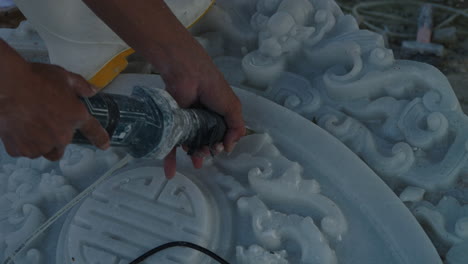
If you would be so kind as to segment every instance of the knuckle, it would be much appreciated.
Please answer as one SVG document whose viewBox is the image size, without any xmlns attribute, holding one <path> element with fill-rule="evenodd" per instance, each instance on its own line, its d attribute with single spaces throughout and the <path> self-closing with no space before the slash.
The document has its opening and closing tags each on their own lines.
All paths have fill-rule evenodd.
<svg viewBox="0 0 468 264">
<path fill-rule="evenodd" d="M 81 75 L 74 73 L 69 72 L 69 73 L 66 77 L 67 86 L 68 84 L 72 89 L 76 93 L 81 96 L 85 97 L 89 97 L 93 96 L 97 92 L 93 86 L 84 79 Z"/>
<path fill-rule="evenodd" d="M 38 154 L 39 156 L 42 155 L 46 154 L 49 150 L 50 152 L 51 147 L 50 149 L 50 145 L 48 145 L 42 144 L 44 145 L 40 145 L 39 148 Z"/>
<path fill-rule="evenodd" d="M 13 148 L 8 148 L 7 146 L 6 150 L 8 155 L 12 157 L 16 157 L 15 158 L 20 156 L 18 152 L 19 151 L 17 151 Z"/>
<path fill-rule="evenodd" d="M 97 127 L 96 124 L 97 120 L 96 122 L 95 118 L 91 117 L 86 121 L 80 129 L 83 133 L 85 133 L 89 135 L 93 135 L 93 136 L 97 133 L 95 132 Z"/>
<path fill-rule="evenodd" d="M 60 160 L 61 158 L 61 156 L 57 155 L 58 156 L 54 156 L 49 160 L 55 162 Z"/>
<path fill-rule="evenodd" d="M 50 69 L 61 72 L 62 73 L 69 72 L 63 68 L 63 67 L 56 64 L 52 64 L 47 66 L 51 67 L 50 68 Z"/>
<path fill-rule="evenodd" d="M 63 132 L 59 134 L 58 133 L 57 140 L 58 145 L 62 146 L 66 146 L 67 145 L 71 142 L 73 135 L 73 133 L 71 132 Z"/>
<path fill-rule="evenodd" d="M 59 160 L 59 158 L 58 158 L 52 154 L 48 154 L 44 155 L 44 157 L 45 158 L 50 161 L 54 162 Z"/>
<path fill-rule="evenodd" d="M 12 140 L 10 139 L 2 138 L 2 142 L 4 146 L 5 150 L 9 156 L 13 157 L 17 157 L 18 156 L 18 152 L 15 147 Z"/>
<path fill-rule="evenodd" d="M 42 75 L 47 74 L 55 75 L 60 74 L 62 74 L 67 71 L 62 67 L 57 65 L 51 64 L 35 63 L 31 63 L 31 70 L 32 68 L 33 72 L 38 73 Z"/>
<path fill-rule="evenodd" d="M 75 116 L 76 120 L 84 123 L 90 119 L 90 115 L 86 107 L 81 102 L 79 103 L 75 110 Z"/>
<path fill-rule="evenodd" d="M 64 155 L 60 154 L 52 153 L 54 154 L 49 154 L 45 156 L 44 157 L 49 160 L 55 162 L 55 161 L 59 161 L 62 157 Z"/>
<path fill-rule="evenodd" d="M 19 152 L 20 156 L 29 158 L 33 158 L 36 157 L 35 153 L 32 153 L 34 152 L 26 148 L 22 148 L 18 150 L 20 151 Z"/>
<path fill-rule="evenodd" d="M 106 144 L 109 140 L 109 136 L 107 135 L 108 134 L 99 130 L 96 130 L 96 144 L 99 146 Z"/>
<path fill-rule="evenodd" d="M 72 72 L 66 72 L 68 73 L 70 77 L 70 82 L 71 80 L 72 84 L 83 85 L 81 84 L 86 84 L 87 82 L 82 76 L 76 73 Z"/>
<path fill-rule="evenodd" d="M 33 159 L 34 159 L 38 158 L 42 156 L 42 154 L 36 152 L 32 152 L 32 154 L 31 152 L 29 157 L 28 155 L 28 158 Z"/>
<path fill-rule="evenodd" d="M 42 146 L 38 146 L 34 148 L 30 148 L 27 150 L 28 156 L 26 156 L 32 159 L 39 158 L 41 156 L 46 153 L 41 147 Z"/>
<path fill-rule="evenodd" d="M 47 138 L 44 139 L 45 142 L 39 144 L 36 142 L 31 141 L 26 143 L 25 144 L 23 148 L 23 156 L 33 159 L 37 158 L 41 156 L 46 153 L 49 148 L 50 144 L 47 144 L 48 142 Z"/>
<path fill-rule="evenodd" d="M 76 74 L 72 73 L 68 73 L 67 76 L 65 76 L 67 84 L 71 87 L 76 91 L 80 91 L 84 88 L 88 88 L 86 86 L 85 80 L 80 76 Z"/>
</svg>

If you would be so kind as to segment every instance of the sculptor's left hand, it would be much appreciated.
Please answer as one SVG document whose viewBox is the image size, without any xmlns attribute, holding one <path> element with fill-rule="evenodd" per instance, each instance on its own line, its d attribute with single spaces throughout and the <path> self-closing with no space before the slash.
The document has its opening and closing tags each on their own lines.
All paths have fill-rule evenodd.
<svg viewBox="0 0 468 264">
<path fill-rule="evenodd" d="M 232 151 L 235 144 L 245 133 L 245 129 L 240 102 L 232 90 L 205 51 L 178 20 L 170 10 L 163 0 L 134 1 L 122 0 L 102 0 L 98 1 L 83 0 L 89 7 L 129 45 L 148 59 L 160 73 L 166 84 L 166 88 L 183 109 L 184 108 L 199 104 L 223 116 L 228 126 L 228 130 L 223 142 L 226 151 Z M 166 177 L 171 178 L 175 175 L 176 167 L 175 148 L 165 159 L 164 165 Z M 197 168 L 201 168 L 203 161 L 203 155 L 207 155 L 206 150 L 200 150 L 199 154 L 192 157 L 193 164 Z"/>
</svg>

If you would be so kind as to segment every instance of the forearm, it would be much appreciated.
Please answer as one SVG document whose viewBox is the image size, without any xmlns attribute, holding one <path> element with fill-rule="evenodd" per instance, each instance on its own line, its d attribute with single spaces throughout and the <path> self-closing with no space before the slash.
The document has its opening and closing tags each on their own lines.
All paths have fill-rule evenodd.
<svg viewBox="0 0 468 264">
<path fill-rule="evenodd" d="M 170 69 L 171 65 L 175 65 L 178 63 L 170 64 L 175 60 L 179 59 L 176 53 L 183 49 L 194 45 L 198 45 L 182 24 L 177 19 L 163 0 L 134 1 L 122 0 L 83 0 L 87 5 L 129 45 L 143 55 L 163 74 L 168 74 L 176 69 Z"/>
<path fill-rule="evenodd" d="M 2 83 L 0 85 L 0 116 L 2 116 L 9 111 L 10 105 L 14 99 L 11 95 L 12 90 L 10 89 L 15 89 L 15 82 L 19 78 L 27 78 L 30 74 L 29 70 L 30 68 L 28 63 L 12 48 L 5 42 L 0 38 L 0 55 L 2 59 L 0 61 L 0 79 Z"/>
<path fill-rule="evenodd" d="M 2 58 L 0 61 L 0 76 L 4 83 L 0 87 L 6 87 L 6 85 L 13 74 L 11 73 L 24 70 L 27 65 L 27 62 L 12 48 L 4 41 L 0 38 L 0 53 Z"/>
</svg>

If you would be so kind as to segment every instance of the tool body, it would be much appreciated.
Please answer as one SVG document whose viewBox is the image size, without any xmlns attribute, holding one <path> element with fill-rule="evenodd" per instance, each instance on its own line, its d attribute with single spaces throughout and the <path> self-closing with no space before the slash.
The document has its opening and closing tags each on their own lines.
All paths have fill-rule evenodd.
<svg viewBox="0 0 468 264">
<path fill-rule="evenodd" d="M 111 146 L 126 148 L 129 154 L 136 158 L 146 157 L 160 159 L 166 156 L 174 146 L 183 145 L 187 146 L 190 154 L 203 146 L 212 146 L 217 143 L 221 142 L 226 131 L 226 125 L 222 116 L 210 111 L 202 109 L 181 109 L 174 100 L 165 90 L 136 86 L 130 96 L 115 94 L 100 93 L 90 98 L 83 98 L 83 101 L 91 114 L 99 121 L 109 134 Z M 92 144 L 78 131 L 74 136 L 73 143 L 82 144 Z"/>
</svg>

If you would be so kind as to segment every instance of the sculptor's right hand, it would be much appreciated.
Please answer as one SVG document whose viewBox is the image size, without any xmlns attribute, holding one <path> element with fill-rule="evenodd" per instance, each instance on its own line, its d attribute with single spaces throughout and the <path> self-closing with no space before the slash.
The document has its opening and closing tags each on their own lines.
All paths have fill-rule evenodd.
<svg viewBox="0 0 468 264">
<path fill-rule="evenodd" d="M 9 155 L 16 157 L 22 156 L 30 158 L 36 158 L 42 156 L 53 161 L 60 159 L 63 155 L 66 145 L 70 143 L 77 128 L 94 144 L 102 149 L 108 148 L 109 144 L 108 134 L 95 118 L 91 116 L 79 98 L 93 96 L 96 92 L 92 86 L 81 76 L 67 71 L 60 67 L 46 64 L 29 63 L 25 61 L 0 39 L 0 53 L 2 57 L 0 64 L 0 136 Z"/>
<path fill-rule="evenodd" d="M 245 125 L 243 120 L 241 103 L 210 57 L 202 47 L 179 21 L 164 0 L 131 1 L 125 0 L 83 0 L 103 21 L 129 45 L 146 58 L 160 74 L 165 82 L 167 90 L 182 108 L 201 107 L 214 111 L 225 118 L 228 129 L 222 143 L 225 150 L 231 152 L 235 144 L 245 133 Z M 167 178 L 172 178 L 176 173 L 176 152 L 174 148 L 166 157 L 164 161 L 164 170 Z M 207 145 L 192 156 L 192 161 L 195 168 L 200 168 L 203 163 L 203 157 L 210 154 Z M 182 6 L 189 3 L 194 1 L 180 1 Z M 218 151 L 223 148 L 218 145 Z"/>
</svg>

